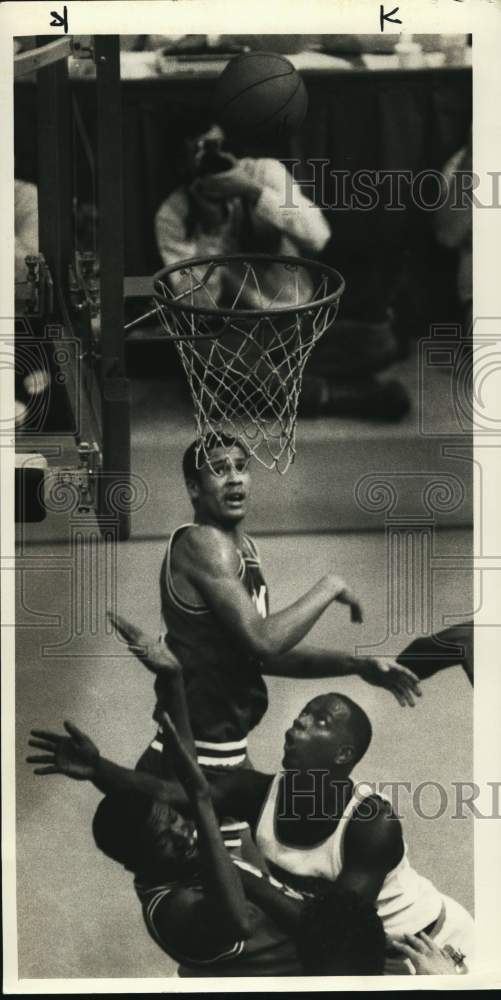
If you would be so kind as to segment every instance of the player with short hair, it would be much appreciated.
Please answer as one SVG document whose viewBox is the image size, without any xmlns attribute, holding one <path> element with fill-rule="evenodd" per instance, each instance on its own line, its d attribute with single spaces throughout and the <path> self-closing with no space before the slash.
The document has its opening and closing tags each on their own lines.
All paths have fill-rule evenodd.
<svg viewBox="0 0 501 1000">
<path fill-rule="evenodd" d="M 254 818 L 256 840 L 272 871 L 296 888 L 314 886 L 318 880 L 327 880 L 357 892 L 362 898 L 375 904 L 387 935 L 392 938 L 425 932 L 441 947 L 448 945 L 471 960 L 473 949 L 473 920 L 465 909 L 413 869 L 408 860 L 401 824 L 388 801 L 376 792 L 366 795 L 352 785 L 350 773 L 365 753 L 371 738 L 370 722 L 361 708 L 345 696 L 335 693 L 311 699 L 286 734 L 283 761 L 284 773 L 273 778 Z M 388 956 L 387 972 L 401 972 L 401 960 Z M 340 819 L 338 803 L 340 796 L 345 804 Z"/>
<path fill-rule="evenodd" d="M 362 621 L 361 605 L 342 579 L 330 571 L 301 597 L 279 612 L 268 614 L 268 592 L 255 542 L 243 530 L 251 491 L 249 457 L 245 444 L 232 438 L 212 436 L 204 444 L 210 460 L 197 467 L 195 442 L 186 450 L 183 460 L 185 482 L 194 510 L 193 522 L 180 526 L 172 533 L 160 574 L 160 594 L 168 647 L 182 664 L 190 715 L 200 764 L 213 767 L 240 766 L 246 763 L 248 734 L 262 718 L 269 703 L 264 675 L 303 678 L 317 678 L 357 674 L 370 683 L 388 688 L 402 704 L 414 704 L 413 695 L 420 692 L 414 672 L 389 660 L 357 657 L 304 644 L 303 640 L 326 609 L 334 602 L 349 606 L 352 622 Z M 138 766 L 155 770 L 154 754 L 162 748 L 160 731 Z"/>
<path fill-rule="evenodd" d="M 303 897 L 238 857 L 233 844 L 227 843 L 234 853 L 228 853 L 211 800 L 209 785 L 195 759 L 179 669 L 169 664 L 165 673 L 187 745 L 182 742 L 167 712 L 162 712 L 165 752 L 162 757 L 175 772 L 190 805 L 194 819 L 182 819 L 171 806 L 169 783 L 146 774 L 121 768 L 102 758 L 93 742 L 72 724 L 65 722 L 66 736 L 34 729 L 30 745 L 43 753 L 28 757 L 37 774 L 63 774 L 76 780 L 90 780 L 106 795 L 97 809 L 93 826 L 96 843 L 103 852 L 132 871 L 148 931 L 159 946 L 180 963 L 180 976 L 280 975 L 323 974 L 382 974 L 386 939 L 375 908 L 334 887 L 320 903 L 324 933 L 309 937 L 302 917 Z M 308 924 L 315 919 L 315 905 L 309 905 Z M 300 949 L 302 964 L 298 960 L 296 946 Z M 166 664 L 164 651 L 157 654 Z"/>
<path fill-rule="evenodd" d="M 364 710 L 344 694 L 333 693 L 312 698 L 286 733 L 282 769 L 276 776 L 253 771 L 231 770 L 211 788 L 217 810 L 246 820 L 254 830 L 257 844 L 274 875 L 302 893 L 322 893 L 330 883 L 357 893 L 367 902 L 375 905 L 389 938 L 426 933 L 439 948 L 451 947 L 462 970 L 465 955 L 470 961 L 473 951 L 473 920 L 465 909 L 410 867 L 400 821 L 386 799 L 375 792 L 363 796 L 349 777 L 369 746 L 373 729 Z M 143 650 L 139 658 L 158 674 L 170 669 L 163 650 L 136 631 L 121 619 L 116 626 L 134 651 Z M 388 955 L 387 971 L 407 972 L 400 955 Z"/>
</svg>

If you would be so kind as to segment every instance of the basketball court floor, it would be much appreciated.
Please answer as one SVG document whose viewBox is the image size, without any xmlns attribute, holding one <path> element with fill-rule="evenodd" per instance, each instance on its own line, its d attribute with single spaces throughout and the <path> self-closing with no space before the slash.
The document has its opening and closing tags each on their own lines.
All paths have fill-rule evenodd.
<svg viewBox="0 0 501 1000">
<path fill-rule="evenodd" d="M 142 476 L 149 481 L 156 518 L 150 524 L 143 509 L 137 516 L 131 539 L 112 548 L 99 543 L 91 519 L 76 526 L 51 513 L 42 525 L 26 526 L 28 541 L 18 562 L 17 655 L 17 883 L 19 974 L 22 978 L 121 978 L 174 976 L 175 964 L 148 938 L 129 874 L 99 853 L 92 842 L 91 820 L 100 795 L 93 787 L 57 776 L 35 778 L 25 760 L 29 730 L 33 727 L 60 729 L 64 718 L 70 719 L 93 738 L 105 756 L 132 767 L 154 732 L 152 679 L 106 628 L 105 607 L 115 605 L 123 615 L 157 635 L 160 629 L 158 575 L 169 531 L 192 515 L 169 457 L 190 441 L 186 427 L 161 426 L 153 411 L 166 403 L 136 383 L 132 471 L 142 459 Z M 401 709 L 391 695 L 353 678 L 312 682 L 269 679 L 270 708 L 250 741 L 254 765 L 268 772 L 280 767 L 282 735 L 300 708 L 314 694 L 337 688 L 361 702 L 374 724 L 374 742 L 356 774 L 358 780 L 410 782 L 414 796 L 404 791 L 399 802 L 412 863 L 442 889 L 473 911 L 473 824 L 470 818 L 455 819 L 454 783 L 472 779 L 472 690 L 462 670 L 455 668 L 422 683 L 423 697 L 415 709 Z M 304 509 L 293 534 L 277 522 L 265 531 L 263 494 L 257 491 L 258 510 L 253 523 L 271 593 L 272 611 L 292 601 L 329 569 L 335 568 L 360 596 L 365 613 L 363 625 L 350 625 L 345 608 L 329 609 L 312 632 L 312 641 L 352 652 L 397 653 L 420 629 L 417 594 L 409 601 L 409 565 L 403 560 L 392 569 L 392 588 L 388 587 L 386 531 L 351 527 L 341 511 L 338 531 L 333 509 L 331 529 L 314 530 L 330 497 L 323 495 L 322 467 L 297 474 L 309 479 L 310 529 Z M 446 615 L 459 620 L 471 615 L 470 529 L 464 521 L 451 521 L 435 533 L 431 628 L 440 628 Z M 291 512 L 301 508 L 300 481 L 267 472 L 268 497 L 282 493 Z M 416 613 L 400 616 L 403 632 L 387 642 L 391 590 Z M 396 437 L 401 456 L 411 451 L 415 433 L 404 427 Z M 381 426 L 366 431 L 391 460 L 392 452 Z M 441 784 L 448 802 L 438 819 L 425 818 L 442 810 L 436 786 L 417 787 L 424 782 Z M 353 428 L 330 422 L 331 434 L 356 438 Z M 301 440 L 313 431 L 300 427 Z M 330 476 L 336 466 L 331 454 Z"/>
</svg>

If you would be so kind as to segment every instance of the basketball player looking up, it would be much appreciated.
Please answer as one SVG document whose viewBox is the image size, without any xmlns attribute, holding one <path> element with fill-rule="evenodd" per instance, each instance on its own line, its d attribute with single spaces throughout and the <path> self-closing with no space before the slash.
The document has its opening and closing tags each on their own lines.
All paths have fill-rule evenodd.
<svg viewBox="0 0 501 1000">
<path fill-rule="evenodd" d="M 473 956 L 473 919 L 462 906 L 414 870 L 409 862 L 401 823 L 388 800 L 376 790 L 376 785 L 354 784 L 351 774 L 367 752 L 372 736 L 372 726 L 364 710 L 347 696 L 335 692 L 315 697 L 307 703 L 285 734 L 282 768 L 275 776 L 256 771 L 230 768 L 215 781 L 208 775 L 212 800 L 219 816 L 231 815 L 251 824 L 259 851 L 265 857 L 272 875 L 304 896 L 321 897 L 333 882 L 339 889 L 355 894 L 368 905 L 375 906 L 390 942 L 398 946 L 387 950 L 385 970 L 387 974 L 409 973 L 404 960 L 407 936 L 423 934 L 453 958 L 457 971 L 465 972 Z M 163 689 L 181 730 L 187 728 L 185 702 L 180 701 L 181 712 L 172 696 L 172 665 L 165 650 L 122 618 L 110 617 L 136 657 L 149 669 L 166 680 Z M 169 782 L 169 802 L 184 811 L 186 804 L 174 783 Z M 264 909 L 268 906 L 264 881 L 254 885 L 253 897 Z M 428 639 L 430 657 L 439 637 L 431 635 Z M 313 932 L 318 935 L 322 917 Z"/>
<path fill-rule="evenodd" d="M 37 765 L 35 774 L 64 774 L 76 780 L 91 780 L 105 795 L 94 818 L 94 836 L 101 850 L 136 874 L 135 887 L 142 904 L 147 929 L 159 946 L 181 963 L 180 975 L 296 975 L 306 972 L 313 975 L 381 974 L 384 965 L 385 935 L 372 901 L 368 903 L 355 892 L 330 885 L 328 893 L 304 906 L 304 897 L 242 860 L 238 843 L 225 841 L 212 805 L 209 783 L 196 763 L 180 668 L 163 647 L 117 616 L 112 620 L 137 657 L 151 670 L 163 673 L 168 702 L 176 718 L 178 731 L 164 708 L 162 715 L 165 734 L 163 765 L 169 774 L 173 769 L 192 818 L 181 818 L 171 806 L 171 786 L 166 780 L 123 768 L 103 759 L 90 739 L 68 722 L 65 736 L 42 730 L 33 730 L 30 745 L 43 753 L 28 757 L 28 762 Z M 402 948 L 415 961 L 415 948 L 423 972 L 454 972 L 455 964 L 426 941 L 428 956 L 422 956 L 423 942 L 408 939 Z M 270 780 L 255 772 L 238 772 L 265 788 Z M 297 962 L 294 941 L 303 967 Z"/>
<path fill-rule="evenodd" d="M 419 694 L 417 678 L 407 667 L 374 658 L 360 658 L 302 644 L 314 624 L 332 603 L 349 606 L 352 622 L 362 622 L 360 603 L 343 580 L 333 572 L 326 573 L 307 592 L 281 611 L 268 615 L 268 592 L 254 541 L 243 531 L 252 486 L 248 452 L 242 443 L 227 438 L 205 442 L 210 462 L 197 469 L 195 443 L 188 448 L 183 459 L 184 478 L 194 511 L 193 523 L 182 525 L 173 532 L 162 566 L 160 580 L 162 610 L 167 629 L 167 645 L 182 664 L 190 714 L 200 764 L 215 767 L 246 764 L 247 734 L 258 724 L 268 705 L 267 690 L 263 675 L 304 678 L 316 678 L 357 674 L 368 682 L 390 689 L 402 705 L 414 704 L 413 693 Z M 161 750 L 161 733 L 152 747 Z"/>
<path fill-rule="evenodd" d="M 428 935 L 431 947 L 450 955 L 458 971 L 465 972 L 464 956 L 472 960 L 473 921 L 465 909 L 419 874 L 409 864 L 401 823 L 388 801 L 369 784 L 354 785 L 350 773 L 365 754 L 371 739 L 371 725 L 365 712 L 348 697 L 335 693 L 314 697 L 299 714 L 285 736 L 282 770 L 275 776 L 252 770 L 228 768 L 216 778 L 207 773 L 212 801 L 220 818 L 230 814 L 250 823 L 273 875 L 302 895 L 321 899 L 334 883 L 340 890 L 355 894 L 367 905 L 375 905 L 393 949 L 387 953 L 386 973 L 409 973 L 402 956 L 413 959 L 408 953 L 409 935 Z M 191 734 L 184 697 L 176 693 L 176 686 L 185 691 L 167 649 L 118 616 L 109 616 L 137 659 L 158 676 L 163 676 L 164 708 L 169 706 L 183 742 Z M 266 880 L 253 880 L 250 887 L 253 901 L 278 920 L 277 899 L 270 894 Z M 188 804 L 180 786 L 165 773 L 165 792 L 171 805 L 185 814 Z M 307 916 L 313 940 L 317 939 L 317 971 L 327 914 L 318 912 L 314 923 L 312 911 Z M 437 637 L 430 636 L 430 651 Z"/>
</svg>

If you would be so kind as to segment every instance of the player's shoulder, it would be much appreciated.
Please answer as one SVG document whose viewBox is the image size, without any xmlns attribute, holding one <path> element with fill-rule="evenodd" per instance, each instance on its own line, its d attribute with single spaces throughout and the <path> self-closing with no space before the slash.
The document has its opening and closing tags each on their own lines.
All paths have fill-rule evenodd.
<svg viewBox="0 0 501 1000">
<path fill-rule="evenodd" d="M 400 821 L 391 804 L 386 798 L 374 793 L 362 798 L 354 810 L 346 831 L 345 848 L 350 853 L 361 853 L 366 856 L 373 854 L 382 856 L 389 855 L 396 863 L 402 855 L 403 847 L 402 827 Z"/>
<path fill-rule="evenodd" d="M 183 554 L 185 558 L 197 565 L 205 566 L 207 563 L 233 569 L 239 565 L 239 557 L 237 548 L 233 540 L 223 531 L 215 526 L 199 524 L 187 527 L 178 544 L 179 552 Z"/>
</svg>

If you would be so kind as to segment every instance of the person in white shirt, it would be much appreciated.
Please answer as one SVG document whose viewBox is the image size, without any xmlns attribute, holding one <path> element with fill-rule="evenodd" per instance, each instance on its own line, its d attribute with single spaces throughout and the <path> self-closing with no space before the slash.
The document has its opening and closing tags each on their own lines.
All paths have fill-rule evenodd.
<svg viewBox="0 0 501 1000">
<path fill-rule="evenodd" d="M 401 823 L 389 801 L 372 788 L 354 784 L 351 775 L 357 764 L 363 759 L 372 739 L 372 724 L 363 709 L 348 697 L 338 692 L 316 696 L 305 706 L 286 733 L 281 771 L 274 775 L 244 768 L 226 768 L 227 773 L 210 784 L 213 803 L 219 816 L 232 816 L 249 823 L 272 876 L 307 899 L 326 897 L 333 883 L 343 892 L 354 893 L 364 904 L 375 906 L 388 940 L 385 974 L 409 974 L 410 944 L 426 947 L 431 940 L 429 959 L 446 953 L 459 973 L 470 969 L 474 951 L 474 923 L 466 909 L 414 869 L 409 861 Z M 131 650 L 159 678 L 171 666 L 167 648 L 121 620 L 116 621 Z M 184 809 L 175 786 L 169 785 L 170 802 L 175 808 Z M 464 650 L 457 647 L 457 664 L 464 659 Z M 437 645 L 437 636 L 430 636 L 430 652 Z"/>
<path fill-rule="evenodd" d="M 255 252 L 316 259 L 321 255 L 331 238 L 331 229 L 324 212 L 294 184 L 284 164 L 273 158 L 236 157 L 225 148 L 225 135 L 217 124 L 189 136 L 181 153 L 185 174 L 184 183 L 175 189 L 159 207 L 154 222 L 158 250 L 166 268 L 188 258 Z M 305 416 L 349 415 L 390 420 L 400 419 L 408 410 L 409 402 L 405 389 L 396 382 L 380 383 L 375 375 L 394 360 L 396 344 L 390 329 L 372 324 L 340 324 L 338 320 L 332 337 L 328 334 L 313 353 L 304 376 L 300 401 L 300 413 Z M 238 308 L 261 308 L 266 300 L 280 306 L 309 301 L 314 293 L 313 283 L 305 269 L 300 269 L 294 281 L 284 281 L 284 268 L 272 263 L 258 270 L 259 288 L 249 279 L 238 296 Z M 230 307 L 240 287 L 241 271 L 235 276 L 230 267 L 216 267 L 205 287 L 215 305 Z M 189 288 L 189 277 L 177 271 L 168 278 L 173 291 L 178 294 Z M 194 293 L 193 304 L 208 306 L 207 292 Z"/>
</svg>

